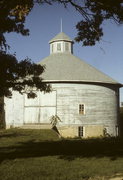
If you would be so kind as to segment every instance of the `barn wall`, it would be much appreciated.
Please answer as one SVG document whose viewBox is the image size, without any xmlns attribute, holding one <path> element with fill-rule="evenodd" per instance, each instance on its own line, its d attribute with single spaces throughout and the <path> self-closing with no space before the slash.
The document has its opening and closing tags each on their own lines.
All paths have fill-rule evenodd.
<svg viewBox="0 0 123 180">
<path fill-rule="evenodd" d="M 53 91 L 50 93 L 37 92 L 37 97 L 33 99 L 29 99 L 26 94 L 22 95 L 19 93 L 15 91 L 13 91 L 13 93 L 12 98 L 5 98 L 5 112 L 6 128 L 15 127 L 19 127 L 25 124 L 33 124 L 50 123 L 50 118 L 51 116 L 56 114 L 56 91 Z"/>
<path fill-rule="evenodd" d="M 83 136 L 80 137 L 84 138 L 97 137 L 101 137 L 99 136 L 103 137 L 104 136 L 104 132 L 103 129 L 104 131 L 104 126 L 100 125 L 84 125 L 83 130 Z M 58 130 L 61 136 L 65 137 L 66 138 L 70 138 L 68 137 L 72 138 L 77 137 L 79 136 L 78 127 L 77 125 L 68 125 L 64 126 L 60 126 L 59 125 Z"/>
<path fill-rule="evenodd" d="M 15 127 L 21 126 L 23 125 L 24 111 L 24 100 L 23 95 L 22 95 L 19 93 L 14 91 L 12 97 L 13 98 L 6 98 L 6 96 L 4 101 L 5 105 L 5 116 L 6 124 L 6 128 Z"/>
<path fill-rule="evenodd" d="M 118 134 L 118 120 L 117 122 L 118 116 L 118 93 L 117 89 L 113 89 L 108 87 L 96 85 L 83 84 L 63 83 L 55 83 L 51 85 L 54 90 L 52 93 L 48 94 L 39 93 L 37 99 L 32 99 L 30 100 L 25 97 L 25 95 L 21 95 L 17 92 L 14 92 L 12 98 L 5 98 L 5 114 L 6 124 L 7 128 L 11 127 L 16 127 L 21 126 L 25 123 L 50 123 L 50 116 L 57 114 L 60 118 L 62 122 L 59 122 L 58 126 L 59 130 L 65 137 L 70 136 L 70 137 L 74 136 L 78 136 L 78 126 L 84 127 L 84 137 L 89 137 L 94 136 L 94 137 L 103 135 L 105 129 L 108 134 L 115 136 Z M 85 114 L 79 114 L 79 104 L 85 104 Z M 35 112 L 32 110 L 35 109 Z M 95 129 L 98 128 L 98 131 Z"/>
<path fill-rule="evenodd" d="M 28 99 L 26 95 L 24 95 L 24 122 L 25 124 L 29 123 L 31 123 L 29 124 L 34 123 L 38 124 L 42 123 L 46 124 L 51 122 L 50 121 L 51 116 L 56 114 L 56 91 L 53 91 L 49 93 L 39 92 L 38 90 L 37 94 L 37 97 L 33 99 Z"/>
<path fill-rule="evenodd" d="M 67 84 L 63 83 L 65 84 L 53 84 L 53 88 L 58 90 L 57 91 L 57 114 L 60 118 L 63 121 L 58 125 L 61 126 L 76 125 L 81 126 L 79 125 L 85 126 L 90 125 L 90 127 L 93 125 L 103 126 L 107 131 L 110 135 L 114 135 L 115 136 L 117 132 L 116 128 L 117 124 L 117 104 L 118 102 L 117 91 L 114 90 L 108 87 L 100 86 L 96 85 L 82 84 Z M 85 106 L 85 114 L 80 116 L 79 112 L 79 104 L 84 104 Z"/>
</svg>

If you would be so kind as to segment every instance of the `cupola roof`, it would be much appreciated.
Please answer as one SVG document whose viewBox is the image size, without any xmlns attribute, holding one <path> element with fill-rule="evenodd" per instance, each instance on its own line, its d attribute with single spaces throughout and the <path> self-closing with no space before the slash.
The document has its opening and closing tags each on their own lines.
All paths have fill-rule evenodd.
<svg viewBox="0 0 123 180">
<path fill-rule="evenodd" d="M 50 43 L 58 41 L 63 41 L 74 42 L 63 32 L 61 32 L 58 34 L 53 38 L 48 42 Z"/>
</svg>

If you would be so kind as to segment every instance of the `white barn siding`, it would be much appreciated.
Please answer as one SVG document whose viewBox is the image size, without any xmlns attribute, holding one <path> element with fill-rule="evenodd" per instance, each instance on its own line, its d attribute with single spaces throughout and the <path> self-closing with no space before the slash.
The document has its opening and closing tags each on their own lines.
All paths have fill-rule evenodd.
<svg viewBox="0 0 123 180">
<path fill-rule="evenodd" d="M 106 128 L 108 133 L 115 136 L 117 132 L 116 128 L 117 128 L 118 124 L 117 119 L 117 115 L 118 97 L 116 91 L 108 87 L 101 86 L 101 85 L 69 83 L 53 83 L 51 88 L 55 89 L 50 93 L 37 92 L 37 97 L 33 99 L 28 99 L 26 95 L 21 95 L 17 92 L 13 92 L 13 99 L 5 98 L 5 111 L 6 123 L 7 127 L 19 127 L 25 124 L 43 124 L 50 123 L 51 116 L 56 114 L 60 117 L 61 121 L 57 126 L 66 128 L 66 132 L 68 127 L 76 127 L 77 129 L 79 125 L 84 127 L 84 135 L 89 134 L 85 131 L 90 131 L 90 129 L 95 129 L 97 125 L 99 130 Z M 85 114 L 79 114 L 79 104 L 84 104 L 85 108 Z M 77 137 L 78 130 L 73 129 L 76 133 Z"/>
<path fill-rule="evenodd" d="M 13 94 L 12 98 L 6 98 L 6 96 L 4 100 L 5 108 L 5 114 L 6 128 L 14 127 L 23 125 L 24 113 L 24 100 L 23 96 L 19 93 L 17 92 L 13 92 Z"/>
<path fill-rule="evenodd" d="M 19 127 L 23 125 L 24 124 L 33 124 L 46 123 L 50 123 L 50 118 L 51 116 L 56 114 L 56 91 L 53 91 L 50 93 L 37 92 L 37 97 L 33 99 L 28 99 L 26 94 L 22 95 L 17 92 L 14 91 L 13 94 L 12 98 L 5 98 L 5 112 L 6 126 L 7 128 L 12 127 Z"/>
<path fill-rule="evenodd" d="M 97 85 L 81 84 L 68 84 L 63 83 L 65 84 L 53 84 L 54 89 L 57 89 L 57 114 L 60 118 L 62 121 L 59 125 L 63 126 L 66 125 L 79 125 L 83 126 L 92 125 L 101 125 L 105 127 L 106 127 L 110 134 L 115 135 L 116 135 L 117 118 L 117 105 L 118 99 L 117 94 L 114 90 L 107 87 Z M 84 104 L 85 106 L 85 114 L 80 116 L 79 112 L 79 104 Z"/>
</svg>

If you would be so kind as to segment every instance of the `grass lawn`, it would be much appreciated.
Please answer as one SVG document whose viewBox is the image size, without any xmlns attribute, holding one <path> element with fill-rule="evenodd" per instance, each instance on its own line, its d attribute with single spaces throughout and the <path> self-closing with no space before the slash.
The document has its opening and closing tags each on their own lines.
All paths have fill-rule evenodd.
<svg viewBox="0 0 123 180">
<path fill-rule="evenodd" d="M 0 131 L 0 180 L 104 180 L 108 180 L 113 176 L 117 174 L 122 175 L 123 173 L 123 143 L 122 139 L 111 138 L 109 139 L 90 139 L 86 140 L 76 139 L 59 139 L 55 132 L 51 130 L 27 130 L 15 129 L 6 130 Z"/>
</svg>

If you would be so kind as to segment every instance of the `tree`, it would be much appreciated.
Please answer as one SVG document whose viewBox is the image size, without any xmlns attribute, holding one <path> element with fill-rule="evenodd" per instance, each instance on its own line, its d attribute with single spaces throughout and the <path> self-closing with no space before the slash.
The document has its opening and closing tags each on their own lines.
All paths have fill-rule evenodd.
<svg viewBox="0 0 123 180">
<path fill-rule="evenodd" d="M 96 42 L 100 41 L 103 35 L 103 22 L 107 20 L 113 20 L 117 25 L 123 24 L 123 1 L 121 0 L 76 0 L 78 1 L 72 0 L 57 0 L 57 2 L 58 2 L 64 4 L 65 7 L 68 7 L 69 4 L 73 6 L 82 16 L 82 20 L 81 21 L 77 23 L 76 27 L 78 32 L 76 38 L 74 39 L 78 42 L 82 42 L 82 45 L 85 46 L 92 46 L 96 44 Z M 52 1 L 55 2 L 56 2 L 55 0 Z"/>
<path fill-rule="evenodd" d="M 51 89 L 50 85 L 46 84 L 47 83 L 42 82 L 42 78 L 40 76 L 44 71 L 45 70 L 45 66 L 42 66 L 31 62 L 28 58 L 19 62 L 17 60 L 15 56 L 14 55 L 6 54 L 6 53 L 1 51 L 0 56 L 0 94 L 1 98 L 3 96 L 11 97 L 12 95 L 12 90 L 15 90 L 20 92 L 21 94 L 26 93 L 28 94 L 28 97 L 32 97 L 33 98 L 36 96 L 34 92 L 33 93 L 33 89 L 37 90 L 38 89 L 41 91 L 49 92 Z"/>
<path fill-rule="evenodd" d="M 29 35 L 29 30 L 24 28 L 24 24 L 26 16 L 27 16 L 34 6 L 35 3 L 38 3 L 42 5 L 43 3 L 47 3 L 51 5 L 55 3 L 63 4 L 66 9 L 70 5 L 76 9 L 82 16 L 82 20 L 81 21 L 77 23 L 76 27 L 78 31 L 77 36 L 75 39 L 78 42 L 82 41 L 83 46 L 91 45 L 89 46 L 95 45 L 96 42 L 101 40 L 101 38 L 103 35 L 103 29 L 102 25 L 105 20 L 112 20 L 117 24 L 122 24 L 123 22 L 123 1 L 121 0 L 15 0 L 17 1 L 13 0 L 8 1 L 4 0 L 0 0 L 0 12 L 3 12 L 0 16 L 1 27 L 0 28 L 0 45 L 5 47 L 6 43 L 4 35 L 5 32 L 15 32 L 20 33 L 23 35 Z"/>
<path fill-rule="evenodd" d="M 26 58 L 26 59 L 19 62 L 17 60 L 15 55 L 9 54 L 8 55 L 7 51 L 9 47 L 7 43 L 5 38 L 4 33 L 8 32 L 14 32 L 19 33 L 23 35 L 29 35 L 29 30 L 24 28 L 24 25 L 25 19 L 28 14 L 31 10 L 33 6 L 33 1 L 31 0 L 12 0 L 8 1 L 4 0 L 0 0 L 0 12 L 2 12 L 0 16 L 0 68 L 0 97 L 4 96 L 9 97 L 13 96 L 12 95 L 12 90 L 15 90 L 21 93 L 21 94 L 26 93 L 29 95 L 27 96 L 33 98 L 37 95 L 33 92 L 33 89 L 37 89 L 41 91 L 49 92 L 51 89 L 50 85 L 43 82 L 41 81 L 44 80 L 40 77 L 43 72 L 44 72 L 45 68 L 46 67 L 33 63 L 30 59 Z"/>
<path fill-rule="evenodd" d="M 102 25 L 105 20 L 112 20 L 118 24 L 123 24 L 123 4 L 122 0 L 15 0 L 10 0 L 8 1 L 4 0 L 0 0 L 0 12 L 2 12 L 0 15 L 0 67 L 1 65 L 0 74 L 0 95 L 11 96 L 11 92 L 10 88 L 17 90 L 22 94 L 27 84 L 32 90 L 32 87 L 42 90 L 48 91 L 50 90 L 50 86 L 44 83 L 42 83 L 42 79 L 38 77 L 42 74 L 43 70 L 44 72 L 44 67 L 37 65 L 26 59 L 20 62 L 19 63 L 14 55 L 7 54 L 7 50 L 9 47 L 7 44 L 4 34 L 6 33 L 13 32 L 19 33 L 25 36 L 29 35 L 29 30 L 24 28 L 24 24 L 27 16 L 34 6 L 35 3 L 41 4 L 46 3 L 53 5 L 55 3 L 63 4 L 65 8 L 69 8 L 69 4 L 77 10 L 82 16 L 82 20 L 77 23 L 76 27 L 78 31 L 77 35 L 75 39 L 78 42 L 82 42 L 83 46 L 91 45 L 89 46 L 95 45 L 96 42 L 101 40 L 103 33 L 103 29 Z"/>
<path fill-rule="evenodd" d="M 19 33 L 23 35 L 29 35 L 29 30 L 24 28 L 25 19 L 28 14 L 31 10 L 33 6 L 33 1 L 31 0 L 16 0 L 18 1 L 12 0 L 8 1 L 4 0 L 0 0 L 0 12 L 3 12 L 0 15 L 0 47 L 3 51 L 4 48 L 6 50 L 8 46 L 5 38 L 4 33 L 8 33 L 13 32 Z"/>
</svg>

